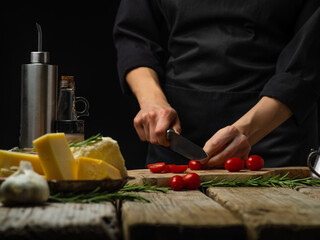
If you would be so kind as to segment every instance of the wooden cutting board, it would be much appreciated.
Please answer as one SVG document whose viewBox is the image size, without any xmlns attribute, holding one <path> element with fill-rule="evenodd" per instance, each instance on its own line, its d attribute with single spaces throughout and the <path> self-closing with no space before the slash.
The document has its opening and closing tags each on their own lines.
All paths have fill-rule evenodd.
<svg viewBox="0 0 320 240">
<path fill-rule="evenodd" d="M 264 177 L 280 175 L 283 176 L 289 172 L 288 177 L 294 177 L 301 178 L 310 177 L 311 173 L 310 169 L 307 167 L 283 167 L 281 168 L 264 168 L 258 171 L 253 171 L 246 169 L 244 169 L 239 172 L 230 172 L 224 169 L 200 170 L 191 170 L 189 169 L 184 173 L 179 174 L 175 173 L 153 173 L 148 169 L 144 169 L 128 170 L 128 176 L 136 178 L 129 181 L 129 184 L 136 184 L 143 185 L 147 181 L 151 185 L 155 185 L 159 187 L 166 187 L 170 186 L 170 181 L 171 177 L 175 175 L 179 175 L 183 176 L 189 172 L 195 172 L 200 176 L 201 182 L 208 181 L 217 178 L 218 181 L 223 179 L 230 180 L 237 178 L 237 180 L 242 180 L 246 179 L 250 177 Z"/>
</svg>

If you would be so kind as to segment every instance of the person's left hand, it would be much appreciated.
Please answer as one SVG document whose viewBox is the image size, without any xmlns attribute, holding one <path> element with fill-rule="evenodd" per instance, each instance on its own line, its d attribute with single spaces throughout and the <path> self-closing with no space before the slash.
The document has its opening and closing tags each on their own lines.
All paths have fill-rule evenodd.
<svg viewBox="0 0 320 240">
<path fill-rule="evenodd" d="M 236 157 L 241 157 L 245 162 L 251 149 L 251 147 L 246 136 L 239 131 L 236 127 L 231 125 L 221 129 L 217 132 L 206 142 L 204 148 L 203 146 L 204 151 L 208 154 L 208 158 L 201 160 L 201 164 L 202 164 L 204 168 L 224 168 L 224 164 L 229 158 Z"/>
</svg>

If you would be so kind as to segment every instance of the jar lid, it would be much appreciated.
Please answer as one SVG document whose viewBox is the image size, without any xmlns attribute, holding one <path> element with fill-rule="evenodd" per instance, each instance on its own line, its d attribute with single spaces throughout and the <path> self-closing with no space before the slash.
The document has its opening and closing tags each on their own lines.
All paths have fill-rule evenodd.
<svg viewBox="0 0 320 240">
<path fill-rule="evenodd" d="M 74 80 L 74 76 L 61 76 L 61 80 L 72 81 Z"/>
<path fill-rule="evenodd" d="M 56 121 L 55 122 L 55 126 L 56 132 L 73 133 L 84 133 L 84 120 L 58 120 Z"/>
</svg>

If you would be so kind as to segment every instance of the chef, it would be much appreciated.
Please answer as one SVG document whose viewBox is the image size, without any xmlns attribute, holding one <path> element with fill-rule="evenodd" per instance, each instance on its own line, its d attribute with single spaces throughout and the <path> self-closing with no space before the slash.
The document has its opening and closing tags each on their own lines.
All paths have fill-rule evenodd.
<svg viewBox="0 0 320 240">
<path fill-rule="evenodd" d="M 317 101 L 320 91 L 320 0 L 245 0 L 241 1 L 227 0 L 121 0 L 114 28 L 114 39 L 117 52 L 118 70 L 123 93 L 134 93 L 140 106 L 140 110 L 134 119 L 134 127 L 141 140 L 149 142 L 146 164 L 160 162 L 186 164 L 187 160 L 171 151 L 165 136 L 166 131 L 169 127 L 201 146 L 208 154 L 208 158 L 201 161 L 206 168 L 222 168 L 226 160 L 232 157 L 239 157 L 244 160 L 250 155 L 257 154 L 264 158 L 266 167 L 293 166 L 306 165 L 306 159 L 310 149 L 318 147 L 317 116 Z"/>
</svg>

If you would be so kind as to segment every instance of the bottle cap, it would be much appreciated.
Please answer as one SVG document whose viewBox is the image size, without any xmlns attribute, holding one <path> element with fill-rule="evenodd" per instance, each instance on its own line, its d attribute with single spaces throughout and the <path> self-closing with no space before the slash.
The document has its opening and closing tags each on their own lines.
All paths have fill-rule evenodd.
<svg viewBox="0 0 320 240">
<path fill-rule="evenodd" d="M 50 58 L 49 57 L 49 52 L 31 52 L 31 63 L 49 63 Z"/>
<path fill-rule="evenodd" d="M 83 134 L 84 132 L 84 120 L 57 120 L 55 121 L 56 125 L 56 132 L 73 133 L 79 133 Z"/>
<path fill-rule="evenodd" d="M 75 89 L 75 87 L 74 76 L 61 76 L 60 87 L 64 88 L 66 87 L 73 88 L 74 91 Z"/>
<path fill-rule="evenodd" d="M 74 76 L 61 76 L 61 80 L 72 81 L 74 81 Z"/>
</svg>

